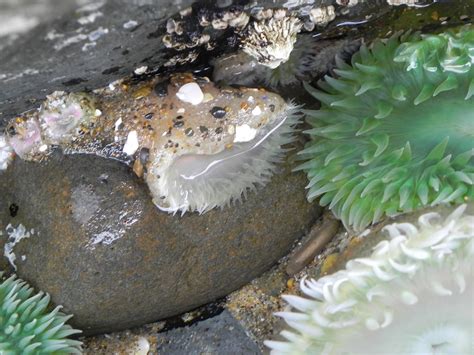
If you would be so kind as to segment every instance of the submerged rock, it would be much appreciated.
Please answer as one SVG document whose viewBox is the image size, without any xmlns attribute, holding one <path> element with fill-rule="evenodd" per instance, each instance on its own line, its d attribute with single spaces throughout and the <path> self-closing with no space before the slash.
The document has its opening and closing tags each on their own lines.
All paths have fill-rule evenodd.
<svg viewBox="0 0 474 355">
<path fill-rule="evenodd" d="M 72 324 L 89 334 L 124 329 L 178 314 L 223 296 L 240 287 L 267 269 L 286 253 L 297 238 L 301 236 L 319 214 L 319 208 L 306 202 L 304 191 L 305 177 L 301 174 L 291 174 L 288 165 L 264 188 L 249 196 L 245 202 L 220 210 L 214 210 L 202 215 L 190 213 L 180 217 L 161 212 L 152 203 L 146 187 L 127 166 L 104 158 L 88 155 L 61 156 L 58 152 L 43 163 L 27 162 L 17 159 L 7 171 L 0 175 L 0 219 L 2 231 L 9 223 L 14 227 L 22 224 L 27 231 L 34 230 L 30 237 L 12 246 L 18 275 L 37 288 L 50 293 L 55 304 L 63 304 L 65 312 L 75 314 Z M 3 232 L 2 243 L 7 239 Z M 3 267 L 8 265 L 4 258 Z"/>
</svg>

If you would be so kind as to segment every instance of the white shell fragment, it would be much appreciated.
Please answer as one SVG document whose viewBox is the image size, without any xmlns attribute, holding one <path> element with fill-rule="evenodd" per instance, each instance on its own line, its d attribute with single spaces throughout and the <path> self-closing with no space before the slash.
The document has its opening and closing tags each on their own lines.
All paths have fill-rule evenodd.
<svg viewBox="0 0 474 355">
<path fill-rule="evenodd" d="M 176 95 L 181 101 L 185 102 L 190 103 L 193 105 L 197 105 L 201 103 L 204 99 L 204 95 L 199 85 L 193 82 L 194 83 L 188 83 L 183 85 L 176 94 Z"/>
<path fill-rule="evenodd" d="M 129 156 L 134 155 L 137 150 L 139 146 L 138 140 L 138 136 L 137 131 L 130 131 L 128 135 L 125 144 L 123 148 L 123 152 Z"/>
<path fill-rule="evenodd" d="M 257 129 L 252 128 L 248 125 L 246 124 L 242 124 L 244 125 L 236 126 L 235 128 L 235 132 L 234 143 L 242 142 L 246 142 L 250 141 L 255 138 L 255 137 L 257 133 Z"/>
</svg>

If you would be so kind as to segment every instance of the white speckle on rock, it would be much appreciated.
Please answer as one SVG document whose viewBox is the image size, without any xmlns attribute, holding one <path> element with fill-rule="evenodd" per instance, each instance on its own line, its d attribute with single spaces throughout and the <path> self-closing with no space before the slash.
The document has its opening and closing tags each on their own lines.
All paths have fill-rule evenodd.
<svg viewBox="0 0 474 355">
<path fill-rule="evenodd" d="M 88 38 L 87 35 L 83 34 L 80 34 L 73 36 L 66 39 L 55 44 L 54 47 L 55 50 L 58 51 L 68 46 L 85 40 Z"/>
<path fill-rule="evenodd" d="M 15 270 L 16 272 L 17 268 L 15 264 L 16 256 L 13 250 L 14 246 L 19 243 L 23 239 L 30 238 L 34 233 L 34 229 L 27 231 L 24 225 L 20 224 L 15 228 L 9 223 L 5 229 L 8 235 L 7 241 L 4 246 L 4 255 L 8 260 Z"/>
<path fill-rule="evenodd" d="M 397 6 L 402 5 L 413 6 L 417 4 L 418 0 L 387 0 L 387 3 L 390 5 Z"/>
<path fill-rule="evenodd" d="M 110 231 L 104 231 L 94 235 L 88 244 L 91 246 L 99 244 L 103 244 L 108 245 L 112 244 L 115 240 L 119 239 L 121 236 Z"/>
<path fill-rule="evenodd" d="M 96 11 L 105 5 L 105 0 L 101 0 L 99 1 L 95 1 L 85 5 L 79 8 L 76 12 L 80 13 L 81 12 L 91 12 Z"/>
<path fill-rule="evenodd" d="M 98 109 L 96 109 L 94 113 L 95 116 L 98 117 L 102 115 L 102 111 Z"/>
<path fill-rule="evenodd" d="M 188 83 L 182 86 L 176 94 L 176 95 L 180 100 L 184 102 L 191 103 L 192 105 L 196 105 L 200 104 L 203 100 L 204 99 L 204 95 L 201 89 L 197 83 L 193 82 L 192 83 Z"/>
<path fill-rule="evenodd" d="M 95 42 L 87 42 L 89 43 L 85 43 L 82 47 L 81 50 L 84 52 L 86 52 L 95 47 L 98 44 Z"/>
<path fill-rule="evenodd" d="M 7 142 L 5 137 L 4 135 L 0 135 L 0 171 L 5 170 L 6 170 L 9 164 L 13 158 L 13 150 Z"/>
<path fill-rule="evenodd" d="M 261 114 L 262 112 L 262 111 L 260 107 L 260 106 L 257 105 L 252 111 L 252 115 L 257 116 Z"/>
<path fill-rule="evenodd" d="M 122 118 L 119 118 L 115 123 L 115 131 L 117 131 L 121 128 L 120 127 L 122 124 L 123 123 Z"/>
<path fill-rule="evenodd" d="M 46 144 L 44 144 L 40 146 L 39 149 L 40 152 L 44 152 L 47 151 L 48 147 Z"/>
<path fill-rule="evenodd" d="M 133 20 L 129 20 L 129 21 L 123 24 L 123 28 L 126 29 L 132 29 L 138 26 L 138 23 L 137 22 Z"/>
<path fill-rule="evenodd" d="M 142 66 L 137 68 L 134 70 L 134 72 L 136 75 L 141 75 L 145 73 L 147 71 L 148 67 L 146 66 Z"/>
<path fill-rule="evenodd" d="M 80 23 L 78 24 L 84 25 L 92 23 L 94 23 L 97 18 L 103 16 L 103 13 L 99 11 L 98 11 L 91 13 L 88 15 L 81 17 L 77 20 Z"/>
<path fill-rule="evenodd" d="M 133 130 L 134 131 L 130 131 L 127 137 L 127 139 L 123 148 L 123 152 L 130 156 L 134 154 L 137 150 L 139 146 L 138 137 L 137 131 Z"/>
<path fill-rule="evenodd" d="M 110 31 L 106 28 L 103 28 L 102 26 L 97 29 L 89 33 L 88 38 L 91 41 L 95 41 L 99 39 L 101 37 L 109 32 Z"/>
<path fill-rule="evenodd" d="M 256 136 L 257 130 L 253 128 L 246 124 L 242 124 L 244 125 L 236 126 L 235 131 L 234 143 L 243 142 L 247 142 L 251 140 Z"/>
</svg>

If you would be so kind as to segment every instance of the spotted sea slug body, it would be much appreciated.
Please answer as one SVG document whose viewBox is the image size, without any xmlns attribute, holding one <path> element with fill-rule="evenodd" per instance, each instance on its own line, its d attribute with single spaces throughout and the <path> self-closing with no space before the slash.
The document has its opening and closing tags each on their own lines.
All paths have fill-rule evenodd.
<svg viewBox="0 0 474 355">
<path fill-rule="evenodd" d="M 13 121 L 9 142 L 17 154 L 26 159 L 37 160 L 49 152 L 52 146 L 60 145 L 66 153 L 91 153 L 129 162 L 138 176 L 143 176 L 148 185 L 154 202 L 160 209 L 173 213 L 190 211 L 205 212 L 215 207 L 222 207 L 245 196 L 252 189 L 267 182 L 287 151 L 283 146 L 293 140 L 294 127 L 298 119 L 294 105 L 286 102 L 278 95 L 262 89 L 232 88 L 218 88 L 206 78 L 200 78 L 187 74 L 175 74 L 168 80 L 157 78 L 134 86 L 124 82 L 117 83 L 89 94 L 74 94 L 56 93 L 50 96 L 39 111 Z"/>
<path fill-rule="evenodd" d="M 394 223 L 383 227 L 390 239 L 378 243 L 370 257 L 350 260 L 345 269 L 317 280 L 303 280 L 300 286 L 306 298 L 295 296 L 283 296 L 295 310 L 279 313 L 292 329 L 281 333 L 286 341 L 267 341 L 266 345 L 273 349 L 273 354 L 384 354 L 388 352 L 395 354 L 470 354 L 474 351 L 474 309 L 471 304 L 474 297 L 474 215 L 466 212 L 466 205 L 460 205 L 447 216 L 436 212 L 426 213 L 420 216 L 417 223 Z"/>
<path fill-rule="evenodd" d="M 51 311 L 47 311 L 50 297 L 41 292 L 33 295 L 34 290 L 23 281 L 13 276 L 0 283 L 0 299 L 1 303 L 0 314 L 0 353 L 5 354 L 81 354 L 81 342 L 67 338 L 82 331 L 74 329 L 66 323 L 71 317 L 60 312 L 58 307 Z"/>
<path fill-rule="evenodd" d="M 456 30 L 439 34 L 411 34 L 375 41 L 370 49 L 364 46 L 353 56 L 351 65 L 338 61 L 337 78 L 327 77 L 319 83 L 320 90 L 307 86 L 308 91 L 321 102 L 321 110 L 307 111 L 307 120 L 314 127 L 307 132 L 313 139 L 300 154 L 307 162 L 299 167 L 308 172 L 308 199 L 320 198 L 320 204 L 326 205 L 349 227 L 359 231 L 371 223 L 377 222 L 383 215 L 392 215 L 413 210 L 419 207 L 447 202 L 461 202 L 474 197 L 474 95 L 474 26 L 468 25 Z"/>
</svg>

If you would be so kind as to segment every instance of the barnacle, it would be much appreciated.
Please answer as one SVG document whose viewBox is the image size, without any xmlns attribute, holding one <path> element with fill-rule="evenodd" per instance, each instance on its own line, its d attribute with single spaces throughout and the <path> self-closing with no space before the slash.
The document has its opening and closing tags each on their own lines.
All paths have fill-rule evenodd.
<svg viewBox="0 0 474 355">
<path fill-rule="evenodd" d="M 34 290 L 23 281 L 12 276 L 0 284 L 0 298 L 1 302 L 0 313 L 0 353 L 5 354 L 81 354 L 81 342 L 66 338 L 72 335 L 82 332 L 72 328 L 65 322 L 73 316 L 68 316 L 60 312 L 60 306 L 51 311 L 46 310 L 50 300 L 50 296 L 41 292 L 33 295 Z"/>
<path fill-rule="evenodd" d="M 241 46 L 243 51 L 256 59 L 261 64 L 271 68 L 275 68 L 288 60 L 296 41 L 298 32 L 301 31 L 302 23 L 297 17 L 287 16 L 283 11 L 277 11 L 272 18 L 253 22 L 248 28 L 242 39 Z"/>
<path fill-rule="evenodd" d="M 298 311 L 279 312 L 292 329 L 280 333 L 287 341 L 266 341 L 275 354 L 412 354 L 472 354 L 474 350 L 474 309 L 472 305 L 474 294 L 474 215 L 466 212 L 466 205 L 461 205 L 447 216 L 436 212 L 429 212 L 420 216 L 417 223 L 394 223 L 384 227 L 390 238 L 378 243 L 370 257 L 350 260 L 345 269 L 315 281 L 303 279 L 300 286 L 306 298 L 295 296 L 284 296 L 285 300 Z"/>
<path fill-rule="evenodd" d="M 358 230 L 377 221 L 385 214 L 390 216 L 428 205 L 434 205 L 444 202 L 461 202 L 474 196 L 474 115 L 474 27 L 468 25 L 456 30 L 438 34 L 408 34 L 375 41 L 369 50 L 365 45 L 353 56 L 351 65 L 338 61 L 337 78 L 327 77 L 319 83 L 320 91 L 307 85 L 307 90 L 321 102 L 321 110 L 307 111 L 307 119 L 313 128 L 307 132 L 312 139 L 301 153 L 306 162 L 299 167 L 309 173 L 308 200 L 321 196 L 320 205 L 327 205 L 346 225 Z"/>
</svg>

